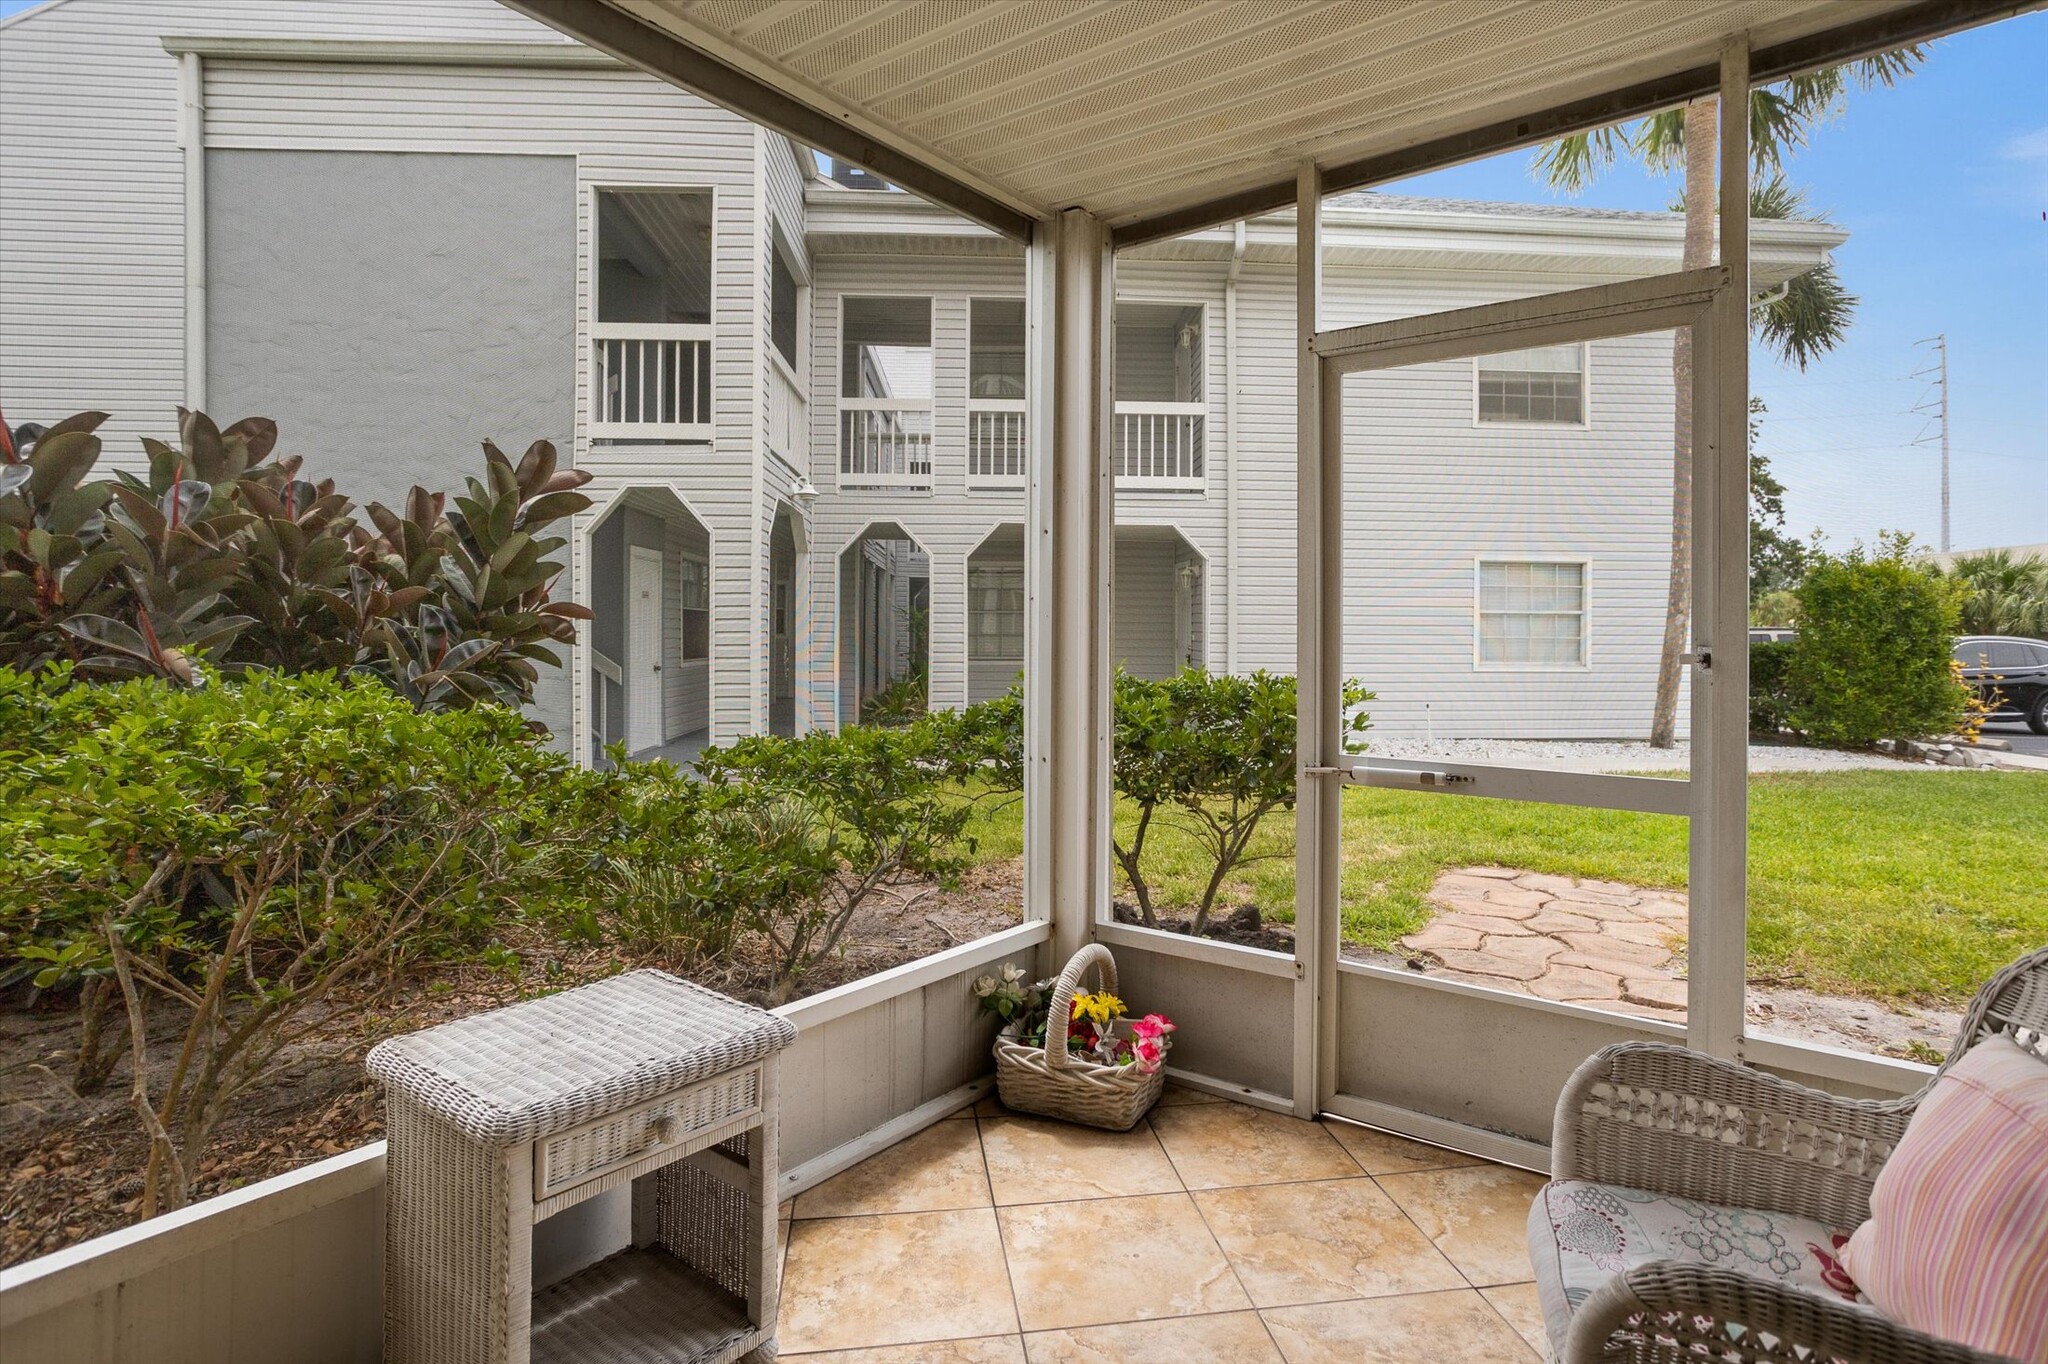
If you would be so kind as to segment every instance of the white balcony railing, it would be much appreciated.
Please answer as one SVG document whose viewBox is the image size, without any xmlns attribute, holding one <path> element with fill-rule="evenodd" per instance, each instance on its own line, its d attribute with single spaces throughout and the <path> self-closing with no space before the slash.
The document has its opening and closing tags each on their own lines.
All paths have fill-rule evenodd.
<svg viewBox="0 0 2048 1364">
<path fill-rule="evenodd" d="M 845 398 L 840 400 L 840 483 L 842 487 L 930 487 L 932 472 L 932 428 L 929 401 Z"/>
<path fill-rule="evenodd" d="M 591 326 L 591 409 L 587 434 L 596 439 L 710 440 L 712 435 L 711 329 L 708 325 L 595 323 Z"/>
<path fill-rule="evenodd" d="M 1205 405 L 1200 403 L 1116 403 L 1114 460 L 1118 486 L 1169 491 L 1202 491 L 1205 486 Z"/>
<path fill-rule="evenodd" d="M 778 355 L 770 354 L 767 366 L 768 435 L 770 449 L 801 470 L 809 467 L 804 453 L 808 440 L 808 404 L 801 385 Z"/>
<path fill-rule="evenodd" d="M 1028 446 L 1027 406 L 1023 400 L 996 400 L 969 400 L 967 438 L 967 483 L 974 487 L 1023 487 L 1026 481 Z"/>
</svg>

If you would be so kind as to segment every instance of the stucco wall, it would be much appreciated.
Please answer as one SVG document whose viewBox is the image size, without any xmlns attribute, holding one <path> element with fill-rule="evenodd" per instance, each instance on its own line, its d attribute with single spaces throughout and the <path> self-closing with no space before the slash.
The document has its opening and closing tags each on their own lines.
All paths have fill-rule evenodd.
<svg viewBox="0 0 2048 1364">
<path fill-rule="evenodd" d="M 547 438 L 567 450 L 573 427 L 576 196 L 573 161 L 566 157 L 219 150 L 208 152 L 208 407 L 223 421 L 258 413 L 279 420 L 284 451 L 305 455 L 310 475 L 332 478 L 356 499 L 395 502 L 414 482 L 451 490 L 481 467 L 480 441 L 491 437 L 515 457 L 534 439 Z"/>
<path fill-rule="evenodd" d="M 309 477 L 330 478 L 356 500 L 396 503 L 413 483 L 452 492 L 482 468 L 480 441 L 492 438 L 515 459 L 534 439 L 552 439 L 568 459 L 574 425 L 576 246 L 575 164 L 569 157 L 215 149 L 208 153 L 208 408 L 222 422 L 260 413 L 280 422 L 282 451 L 305 456 Z M 571 693 L 558 670 L 544 669 L 533 713 L 560 736 L 568 731 Z"/>
</svg>

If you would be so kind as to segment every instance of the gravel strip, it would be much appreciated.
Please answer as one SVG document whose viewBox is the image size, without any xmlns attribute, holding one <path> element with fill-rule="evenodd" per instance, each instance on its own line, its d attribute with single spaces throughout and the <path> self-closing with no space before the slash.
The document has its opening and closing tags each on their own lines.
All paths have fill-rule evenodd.
<svg viewBox="0 0 2048 1364">
<path fill-rule="evenodd" d="M 1490 765 L 1525 766 L 1584 772 L 1639 772 L 1688 769 L 1690 762 L 1689 743 L 1681 742 L 1671 749 L 1656 749 L 1642 741 L 1557 741 L 1494 739 L 1427 739 L 1367 735 L 1370 756 Z M 1750 770 L 1760 772 L 1860 770 L 1967 770 L 1934 767 L 1877 754 L 1773 745 L 1750 746 Z"/>
</svg>

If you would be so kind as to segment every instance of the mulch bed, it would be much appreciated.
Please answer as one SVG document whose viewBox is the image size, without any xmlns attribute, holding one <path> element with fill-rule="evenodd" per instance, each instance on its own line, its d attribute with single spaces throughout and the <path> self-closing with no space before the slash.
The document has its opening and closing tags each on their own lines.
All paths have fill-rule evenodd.
<svg viewBox="0 0 2048 1364">
<path fill-rule="evenodd" d="M 469 963 L 436 964 L 381 992 L 340 1000 L 314 1035 L 282 1054 L 269 1082 L 243 1095 L 218 1130 L 193 1184 L 195 1202 L 361 1146 L 384 1134 L 380 1096 L 361 1068 L 365 1052 L 380 1039 L 639 967 L 669 964 L 537 937 L 508 943 L 521 957 L 517 971 Z M 129 1102 L 131 1074 L 125 1056 L 104 1085 L 86 1096 L 74 1093 L 68 1080 L 78 1031 L 75 1004 L 16 990 L 0 1000 L 0 1265 L 16 1264 L 130 1224 L 139 1205 L 146 1144 Z M 962 944 L 1020 921 L 1021 864 L 1014 862 L 976 866 L 953 892 L 927 886 L 880 898 L 862 910 L 835 954 L 805 974 L 796 991 L 801 998 Z M 760 954 L 744 946 L 729 960 L 687 968 L 680 973 L 750 1002 L 764 1003 L 768 974 Z M 163 1038 L 152 1037 L 150 1070 L 169 1067 L 178 1018 L 166 1017 Z"/>
<path fill-rule="evenodd" d="M 1258 906 L 1246 904 L 1213 917 L 1202 937 L 1236 945 L 1292 954 L 1295 940 L 1291 925 L 1267 922 Z M 1143 926 L 1142 915 L 1135 905 L 1120 900 L 1115 902 L 1113 912 L 1117 922 L 1134 926 Z M 1160 916 L 1154 928 L 1187 936 L 1193 932 L 1191 918 Z"/>
</svg>

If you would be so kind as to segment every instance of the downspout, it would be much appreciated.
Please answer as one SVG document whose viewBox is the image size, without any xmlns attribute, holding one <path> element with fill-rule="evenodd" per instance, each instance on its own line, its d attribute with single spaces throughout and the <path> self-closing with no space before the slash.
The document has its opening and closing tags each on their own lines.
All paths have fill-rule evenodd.
<svg viewBox="0 0 2048 1364">
<path fill-rule="evenodd" d="M 1226 485 L 1226 575 L 1225 584 L 1226 624 L 1226 670 L 1233 675 L 1239 672 L 1239 597 L 1242 583 L 1237 574 L 1239 562 L 1239 480 L 1238 435 L 1239 383 L 1238 284 L 1247 246 L 1247 225 L 1241 219 L 1233 225 L 1233 247 L 1226 280 L 1225 303 L 1226 384 L 1225 445 Z"/>
<path fill-rule="evenodd" d="M 207 368 L 206 305 L 207 292 L 203 68 L 200 54 L 189 51 L 179 54 L 177 144 L 183 157 L 184 239 L 184 404 L 193 411 L 204 411 Z"/>
</svg>

